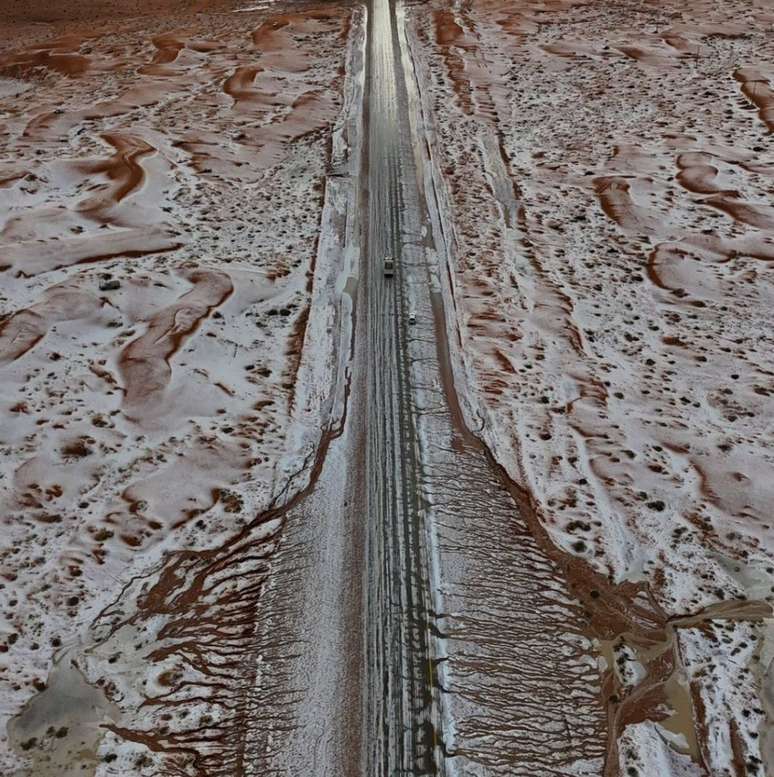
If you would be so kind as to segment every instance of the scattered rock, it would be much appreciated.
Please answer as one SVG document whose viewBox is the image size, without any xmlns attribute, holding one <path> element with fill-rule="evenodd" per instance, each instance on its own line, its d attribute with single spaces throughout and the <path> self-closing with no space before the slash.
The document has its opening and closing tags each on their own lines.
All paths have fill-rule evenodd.
<svg viewBox="0 0 774 777">
<path fill-rule="evenodd" d="M 122 286 L 118 280 L 109 280 L 107 281 L 102 281 L 99 285 L 99 291 L 111 291 L 119 289 Z"/>
</svg>

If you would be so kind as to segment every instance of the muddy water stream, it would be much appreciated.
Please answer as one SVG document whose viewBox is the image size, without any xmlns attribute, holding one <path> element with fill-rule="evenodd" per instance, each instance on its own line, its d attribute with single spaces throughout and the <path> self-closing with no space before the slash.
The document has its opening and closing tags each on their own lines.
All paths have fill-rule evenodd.
<svg viewBox="0 0 774 777">
<path fill-rule="evenodd" d="M 68 78 L 53 96 L 36 77 L 35 94 L 56 103 L 31 124 L 18 150 L 49 151 L 49 140 L 68 169 L 67 181 L 51 200 L 71 221 L 103 222 L 104 232 L 47 240 L 62 224 L 45 210 L 21 211 L 46 240 L 15 243 L 13 260 L 30 264 L 37 276 L 71 264 L 74 281 L 96 290 L 91 268 L 114 254 L 129 259 L 113 269 L 121 289 L 110 303 L 90 293 L 58 295 L 17 318 L 7 331 L 12 341 L 32 318 L 38 327 L 21 352 L 10 349 L 9 360 L 30 359 L 26 352 L 70 315 L 110 306 L 118 316 L 124 293 L 140 290 L 130 319 L 145 333 L 109 354 L 110 365 L 121 364 L 107 394 L 122 393 L 128 453 L 142 453 L 136 423 L 152 419 L 177 431 L 177 413 L 197 432 L 193 447 L 210 451 L 212 473 L 194 470 L 181 455 L 188 441 L 170 437 L 179 466 L 163 475 L 156 505 L 120 490 L 130 521 L 143 521 L 178 498 L 187 503 L 185 525 L 148 521 L 158 545 L 130 536 L 134 567 L 122 566 L 112 558 L 94 573 L 104 609 L 95 616 L 86 607 L 77 628 L 89 634 L 50 670 L 46 685 L 9 724 L 13 765 L 27 763 L 15 777 L 104 773 L 235 777 L 255 773 L 245 741 L 250 727 L 262 724 L 266 697 L 255 700 L 262 660 L 303 601 L 265 606 L 268 583 L 289 513 L 314 486 L 331 441 L 339 434 L 347 399 L 346 310 L 354 288 L 333 292 L 343 255 L 356 256 L 356 247 L 338 245 L 354 163 L 359 93 L 343 80 L 358 71 L 360 9 L 280 6 L 261 18 L 221 14 L 208 2 L 208 16 L 152 17 L 162 35 L 151 38 L 142 17 L 94 36 L 94 66 L 125 74 L 106 103 L 99 83 L 94 107 L 82 105 L 97 79 L 84 84 Z M 190 266 L 177 256 L 168 259 L 172 270 L 192 266 L 192 289 L 169 304 L 154 304 L 167 284 L 155 281 L 158 267 L 139 262 L 150 250 L 172 250 L 173 240 L 151 217 L 185 231 L 194 246 Z M 185 361 L 211 386 L 217 405 L 181 402 L 177 384 L 188 385 Z M 261 60 L 252 90 L 234 99 L 221 93 L 234 68 Z M 221 448 L 212 438 L 229 435 L 244 457 L 236 471 L 221 475 Z M 76 553 L 90 554 L 92 525 L 83 518 L 82 534 L 72 528 Z M 258 103 L 273 86 L 272 77 L 282 83 L 278 112 Z M 112 514 L 95 503 L 95 523 L 104 517 L 112 529 L 95 533 L 120 541 Z M 335 362 L 340 355 L 341 373 L 324 382 L 314 367 Z M 86 341 L 83 349 L 95 365 L 101 352 Z M 189 509 L 198 487 L 205 495 L 201 508 Z M 89 341 L 94 330 L 86 326 L 72 331 Z M 19 120 L 35 111 L 35 101 L 18 112 Z M 262 291 L 271 288 L 278 301 L 274 309 Z M 129 458 L 103 462 L 119 471 Z M 61 395 L 79 395 L 70 379 Z M 303 391 L 319 391 L 320 409 Z M 331 340 L 341 330 L 342 355 Z M 111 19 L 97 25 L 97 34 L 114 25 Z M 130 274 L 147 277 L 147 285 L 135 284 Z M 273 324 L 267 346 L 259 338 Z M 191 354 L 204 341 L 207 355 Z M 149 65 L 151 41 L 159 53 Z M 231 400 L 245 402 L 233 415 Z M 179 22 L 180 33 L 162 33 Z M 46 586 L 56 576 L 46 568 Z M 334 166 L 340 175 L 321 175 Z"/>
<path fill-rule="evenodd" d="M 513 515 L 502 514 L 511 525 L 499 548 L 487 561 L 500 586 L 506 578 L 496 555 L 507 559 L 506 544 L 515 542 L 533 568 L 530 573 L 536 581 L 546 575 L 556 583 L 548 597 L 543 590 L 544 606 L 556 597 L 552 610 L 559 601 L 564 621 L 542 616 L 545 632 L 565 640 L 568 633 L 588 637 L 588 643 L 578 639 L 556 675 L 542 678 L 541 689 L 548 687 L 575 662 L 582 664 L 581 648 L 603 659 L 598 680 L 592 672 L 584 676 L 586 694 L 596 687 L 600 707 L 606 710 L 605 756 L 602 771 L 608 777 L 619 775 L 618 741 L 626 726 L 645 720 L 657 721 L 664 730 L 670 747 L 688 756 L 708 775 L 699 734 L 700 726 L 694 704 L 696 689 L 691 686 L 682 665 L 677 631 L 716 621 L 757 621 L 772 617 L 772 607 L 764 601 L 747 600 L 719 602 L 691 615 L 669 618 L 659 606 L 644 582 L 615 585 L 592 569 L 585 561 L 560 550 L 551 541 L 529 494 L 511 479 L 482 442 L 469 430 L 457 396 L 441 294 L 432 293 L 432 312 L 438 346 L 440 375 L 453 429 L 452 446 L 456 452 L 475 453 L 485 460 L 495 484 L 511 497 Z M 497 633 L 506 633 L 514 616 L 506 609 L 497 623 Z M 515 613 L 520 612 L 518 587 L 509 592 L 507 602 Z M 599 734 L 589 723 L 595 719 L 592 703 L 585 719 L 575 723 Z M 490 490 L 484 489 L 486 497 L 477 499 L 487 513 Z M 468 531 L 465 537 L 479 547 L 481 537 Z M 533 600 L 530 606 L 540 619 L 540 600 Z M 545 672 L 547 652 L 541 651 L 540 665 Z M 586 739 L 582 747 L 593 749 L 593 740 Z M 450 524 L 446 521 L 438 533 L 443 536 Z M 472 555 L 460 545 L 455 552 Z M 550 715 L 549 707 L 542 706 L 542 715 Z"/>
<path fill-rule="evenodd" d="M 599 770 L 609 777 L 619 774 L 618 741 L 626 726 L 646 720 L 658 722 L 670 747 L 688 756 L 709 775 L 699 735 L 700 725 L 693 702 L 697 689 L 691 686 L 682 665 L 677 631 L 716 621 L 757 621 L 772 617 L 772 607 L 766 602 L 750 600 L 720 602 L 692 615 L 669 618 L 658 605 L 645 582 L 614 584 L 591 568 L 584 560 L 563 552 L 552 543 L 528 492 L 512 481 L 481 441 L 469 430 L 456 393 L 442 297 L 434 292 L 431 299 L 441 381 L 448 410 L 447 455 L 469 460 L 455 479 L 454 490 L 464 495 L 466 480 L 481 488 L 466 504 L 450 497 L 448 487 L 433 488 L 433 476 L 428 477 L 436 520 L 442 570 L 446 562 L 450 579 L 464 570 L 464 584 L 439 580 L 447 602 L 442 622 L 438 629 L 446 634 L 444 675 L 452 681 L 449 694 L 454 696 L 455 642 L 489 655 L 479 663 L 491 677 L 501 672 L 509 654 L 518 655 L 515 641 L 528 641 L 532 651 L 537 636 L 529 633 L 527 613 L 540 624 L 537 641 L 547 640 L 534 655 L 518 657 L 514 665 L 522 671 L 505 672 L 492 689 L 481 676 L 471 685 L 470 679 L 478 670 L 479 659 L 456 659 L 463 679 L 456 692 L 475 700 L 475 705 L 453 722 L 459 737 L 481 738 L 494 721 L 480 718 L 477 733 L 465 729 L 465 714 L 485 715 L 488 706 L 529 685 L 525 667 L 541 678 L 530 694 L 539 699 L 540 720 L 551 719 L 551 688 L 557 681 L 577 699 L 586 699 L 586 709 L 579 703 L 574 720 L 564 712 L 564 724 L 579 738 L 546 754 L 529 768 L 539 770 L 558 754 L 592 755 L 603 738 L 606 742 Z M 516 732 L 513 755 L 531 739 L 533 719 L 520 722 L 518 711 L 509 711 L 509 734 Z M 501 733 L 495 741 L 488 741 L 491 772 L 506 758 L 507 737 Z M 490 621 L 462 614 L 478 607 L 496 612 L 500 613 Z M 528 773 L 529 760 L 519 755 L 506 773 Z M 602 658 L 600 673 L 584 670 L 584 655 Z M 439 436 L 439 420 L 443 415 L 433 403 L 431 440 Z M 480 738 L 475 759 L 463 750 L 451 754 L 479 760 L 485 754 Z M 552 664 L 551 655 L 557 644 L 563 645 L 563 659 Z M 502 520 L 493 543 L 491 518 Z M 596 716 L 600 709 L 606 709 L 606 724 L 601 725 Z M 441 446 L 434 452 L 431 444 L 428 457 L 437 463 Z M 543 582 L 538 595 L 528 587 Z M 486 585 L 486 595 L 479 597 L 477 588 Z M 492 662 L 492 649 L 500 651 L 497 661 Z M 475 637 L 465 633 L 474 623 Z M 478 472 L 474 460 L 484 460 Z M 476 520 L 464 520 L 468 511 Z M 492 498 L 499 491 L 506 499 Z M 513 572 L 518 566 L 522 579 Z"/>
<path fill-rule="evenodd" d="M 550 542 L 530 495 L 510 479 L 469 427 L 458 397 L 448 339 L 455 330 L 453 316 L 443 305 L 445 276 L 437 260 L 445 240 L 431 190 L 418 181 L 411 147 L 422 149 L 416 127 L 413 138 L 403 137 L 401 200 L 406 213 L 402 313 L 409 307 L 417 311 L 418 325 L 406 336 L 411 364 L 411 412 L 416 416 L 422 451 L 421 492 L 426 505 L 432 599 L 433 671 L 428 673 L 438 700 L 437 746 L 448 774 L 566 774 L 582 759 L 593 773 L 617 774 L 617 738 L 627 724 L 650 717 L 685 739 L 687 752 L 701 763 L 690 692 L 683 684 L 675 630 L 715 619 L 767 617 L 771 609 L 751 603 L 725 603 L 693 617 L 669 620 L 642 583 L 612 584 L 581 559 L 562 553 Z M 106 730 L 170 759 L 177 773 L 202 777 L 254 774 L 255 761 L 244 738 L 264 713 L 255 702 L 263 663 L 302 601 L 286 602 L 276 593 L 279 632 L 258 628 L 272 564 L 289 509 L 300 506 L 313 489 L 338 428 L 324 436 L 313 464 L 310 485 L 294 501 L 254 518 L 242 530 L 213 549 L 170 554 L 155 575 L 131 581 L 117 602 L 102 613 L 95 624 L 100 646 L 91 654 L 108 663 L 117 650 L 132 652 L 131 664 L 154 682 L 139 707 L 163 711 L 169 724 L 150 731 L 122 720 L 107 695 L 87 681 L 70 653 L 52 669 L 47 687 L 10 723 L 9 736 L 20 755 L 33 759 L 33 777 L 94 773 L 98 748 Z M 303 694 L 289 675 L 282 686 L 260 689 L 284 698 Z M 640 665 L 633 679 L 615 668 L 625 650 L 627 662 Z M 289 715 L 284 735 L 294 737 L 294 720 Z M 342 505 L 319 498 L 320 511 Z M 306 762 L 295 766 L 303 773 L 318 773 Z M 607 659 L 601 677 L 596 664 L 600 653 Z M 316 651 L 316 644 L 307 637 L 304 649 Z M 325 720 L 318 736 L 326 740 Z"/>
</svg>

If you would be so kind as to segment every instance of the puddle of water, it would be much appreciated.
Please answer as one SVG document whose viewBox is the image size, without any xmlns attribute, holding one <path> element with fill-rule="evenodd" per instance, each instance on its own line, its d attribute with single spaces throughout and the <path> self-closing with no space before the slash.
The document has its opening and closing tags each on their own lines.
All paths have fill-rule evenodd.
<svg viewBox="0 0 774 777">
<path fill-rule="evenodd" d="M 658 722 L 661 727 L 676 735 L 686 744 L 682 748 L 674 739 L 669 742 L 670 746 L 679 752 L 690 755 L 694 762 L 699 763 L 701 756 L 694 723 L 694 710 L 689 688 L 681 676 L 682 672 L 677 668 L 663 688 L 673 713 L 670 717 Z"/>
<path fill-rule="evenodd" d="M 637 688 L 649 683 L 660 682 L 657 677 L 648 676 L 648 670 L 663 660 L 665 652 L 675 650 L 675 633 L 669 628 L 664 641 L 647 645 L 640 644 L 629 634 L 622 634 L 613 639 L 597 639 L 598 649 L 604 665 L 600 667 L 602 672 L 613 671 L 621 687 Z M 671 711 L 669 715 L 662 719 L 655 718 L 669 747 L 682 754 L 688 755 L 697 763 L 701 763 L 701 754 L 695 727 L 694 709 L 689 687 L 684 678 L 680 665 L 676 662 L 676 667 L 661 686 L 663 696 Z M 623 665 L 617 660 L 623 655 L 629 657 Z"/>
<path fill-rule="evenodd" d="M 9 721 L 7 731 L 9 742 L 13 750 L 24 760 L 31 762 L 31 766 L 17 771 L 12 777 L 89 777 L 95 773 L 98 762 L 97 753 L 100 743 L 106 732 L 102 724 L 119 719 L 118 709 L 107 700 L 100 689 L 90 685 L 68 652 L 51 670 L 46 689 L 32 698 L 17 716 Z"/>
</svg>

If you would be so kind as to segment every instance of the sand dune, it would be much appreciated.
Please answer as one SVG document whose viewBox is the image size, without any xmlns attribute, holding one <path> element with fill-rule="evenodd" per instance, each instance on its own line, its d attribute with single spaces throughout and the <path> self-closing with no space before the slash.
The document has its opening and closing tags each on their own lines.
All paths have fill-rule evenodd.
<svg viewBox="0 0 774 777">
<path fill-rule="evenodd" d="M 12 244 L 2 254 L 6 271 L 11 271 L 20 277 L 31 277 L 54 270 L 81 264 L 104 262 L 115 257 L 138 257 L 173 250 L 181 245 L 178 236 L 162 226 L 144 230 L 138 228 L 85 237 L 67 237 L 39 242 L 29 241 Z"/>
<path fill-rule="evenodd" d="M 634 16 L 625 6 L 528 2 L 515 11 L 495 2 L 448 11 L 437 4 L 410 13 L 411 52 L 418 65 L 424 124 L 430 128 L 433 180 L 442 212 L 448 255 L 448 293 L 458 327 L 458 381 L 465 388 L 470 419 L 514 479 L 527 489 L 540 519 L 555 543 L 616 584 L 638 581 L 669 617 L 727 601 L 772 600 L 772 466 L 768 431 L 774 407 L 767 386 L 774 372 L 768 326 L 773 296 L 767 279 L 774 246 L 767 91 L 769 78 L 763 7 L 739 2 L 721 7 L 698 0 L 678 8 L 646 2 Z M 729 682 L 737 668 L 730 652 L 743 653 L 753 632 L 763 639 L 764 627 L 756 619 L 727 629 L 729 644 L 708 679 L 691 687 L 696 719 L 680 732 L 697 730 L 703 740 L 681 751 L 653 749 L 654 720 L 664 721 L 648 698 L 675 705 L 651 684 L 620 680 L 609 718 L 622 743 L 619 768 L 640 774 L 731 773 L 745 757 L 757 763 L 763 712 L 751 723 L 741 708 L 758 704 L 759 681 Z M 690 646 L 690 673 L 715 653 L 714 641 L 681 631 L 680 645 Z M 646 662 L 642 665 L 664 680 L 679 670 Z M 745 652 L 749 673 L 757 671 L 754 656 Z"/>
<path fill-rule="evenodd" d="M 733 75 L 741 85 L 742 92 L 758 109 L 760 118 L 770 130 L 774 130 L 774 89 L 770 83 L 773 77 L 771 67 L 764 71 L 751 68 L 740 68 Z"/>
<path fill-rule="evenodd" d="M 194 287 L 173 305 L 154 315 L 150 321 L 146 332 L 123 349 L 120 356 L 119 365 L 126 391 L 124 403 L 130 413 L 141 416 L 143 406 L 154 401 L 170 382 L 172 370 L 170 359 L 196 330 L 203 319 L 211 314 L 233 291 L 232 283 L 227 273 L 201 270 L 192 273 L 189 278 Z"/>
<path fill-rule="evenodd" d="M 343 71 L 351 30 L 349 9 L 231 13 L 234 3 L 183 3 L 67 3 L 54 6 L 34 2 L 10 11 L 12 33 L 0 43 L 3 148 L 0 158 L 0 372 L 4 390 L 0 411 L 0 500 L 4 538 L 0 546 L 1 600 L 6 617 L 0 628 L 0 664 L 12 679 L 3 686 L 1 725 L 27 707 L 51 716 L 45 726 L 22 715 L 0 747 L 0 773 L 27 768 L 42 777 L 118 769 L 128 775 L 146 769 L 201 775 L 184 743 L 198 743 L 210 773 L 235 759 L 236 707 L 224 713 L 216 740 L 199 721 L 198 678 L 181 670 L 193 632 L 202 645 L 218 628 L 204 613 L 211 592 L 173 592 L 177 571 L 200 562 L 204 580 L 222 574 L 224 597 L 211 600 L 226 622 L 237 603 L 226 594 L 241 569 L 274 546 L 261 515 L 320 435 L 323 389 L 296 385 L 310 358 L 332 364 L 335 328 L 320 327 L 315 317 L 335 317 L 330 280 L 318 290 L 316 271 L 335 274 L 334 258 L 318 256 L 326 176 L 333 148 L 332 135 L 345 103 Z M 137 673 L 137 654 L 115 646 L 108 631 L 121 607 L 135 607 L 123 616 L 129 630 L 169 620 Z M 59 692 L 103 703 L 111 730 L 90 728 L 56 700 Z M 243 575 L 242 606 L 255 610 L 265 569 Z M 167 725 L 174 709 L 174 731 L 143 747 L 145 732 Z M 223 704 L 241 704 L 247 690 L 234 683 L 223 689 Z M 154 574 L 162 576 L 145 591 L 130 587 Z M 162 697 L 177 688 L 181 697 L 168 706 Z M 235 72 L 234 100 L 223 87 Z M 286 434 L 302 452 L 288 455 Z M 103 639 L 105 653 L 83 649 Z M 345 161 L 346 147 L 337 141 L 338 164 Z M 264 103 L 254 100 L 256 92 L 275 95 Z M 304 351 L 309 331 L 317 352 Z M 313 293 L 320 312 L 309 314 Z M 175 602 L 162 602 L 164 585 Z"/>
<path fill-rule="evenodd" d="M 51 325 L 60 321 L 74 320 L 88 316 L 95 312 L 101 305 L 99 298 L 94 294 L 69 286 L 65 283 L 49 288 L 41 301 L 27 308 L 14 313 L 0 325 L 0 363 L 16 360 L 24 355 L 43 339 Z"/>
</svg>

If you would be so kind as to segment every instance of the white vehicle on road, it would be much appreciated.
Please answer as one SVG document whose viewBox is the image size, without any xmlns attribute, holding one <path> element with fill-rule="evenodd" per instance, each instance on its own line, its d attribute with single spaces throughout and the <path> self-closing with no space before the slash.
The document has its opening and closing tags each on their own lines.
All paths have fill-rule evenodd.
<svg viewBox="0 0 774 777">
<path fill-rule="evenodd" d="M 385 256 L 383 262 L 383 273 L 385 277 L 392 277 L 394 274 L 395 265 L 394 264 L 394 260 L 389 256 Z"/>
</svg>

